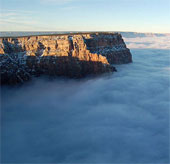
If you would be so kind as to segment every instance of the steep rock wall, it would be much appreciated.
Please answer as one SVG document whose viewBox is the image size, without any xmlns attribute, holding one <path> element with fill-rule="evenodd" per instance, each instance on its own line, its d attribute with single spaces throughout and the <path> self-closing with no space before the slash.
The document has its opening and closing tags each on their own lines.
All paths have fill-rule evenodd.
<svg viewBox="0 0 170 164">
<path fill-rule="evenodd" d="M 128 63 L 132 62 L 132 57 L 130 52 L 127 48 L 120 34 L 116 33 L 89 33 L 83 34 L 71 34 L 40 36 L 31 36 L 12 38 L 0 38 L 0 54 L 1 76 L 1 84 L 10 84 L 22 82 L 30 79 L 32 75 L 38 76 L 42 74 L 53 75 L 51 76 L 57 75 L 73 77 L 81 77 L 85 76 L 89 74 L 97 74 L 107 72 L 112 72 L 117 70 L 109 64 L 121 64 Z"/>
</svg>

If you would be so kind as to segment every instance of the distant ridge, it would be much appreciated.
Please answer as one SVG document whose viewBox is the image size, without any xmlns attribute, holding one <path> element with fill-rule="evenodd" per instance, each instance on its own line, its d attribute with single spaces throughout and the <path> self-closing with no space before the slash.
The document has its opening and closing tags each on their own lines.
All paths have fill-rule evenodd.
<svg viewBox="0 0 170 164">
<path fill-rule="evenodd" d="M 40 36 L 58 36 L 73 35 L 86 35 L 90 34 L 91 35 L 102 34 L 107 35 L 118 34 L 118 32 L 65 32 L 61 33 L 55 32 L 21 32 L 23 33 L 17 32 L 10 32 L 10 34 L 9 34 L 6 32 L 5 31 L 3 36 L 3 33 L 1 36 L 0 34 L 0 38 L 18 38 L 25 37 Z"/>
<path fill-rule="evenodd" d="M 52 35 L 69 34 L 90 33 L 119 33 L 124 37 L 128 38 L 141 37 L 153 37 L 153 36 L 157 37 L 170 36 L 170 33 L 147 33 L 131 32 L 114 31 L 90 31 L 92 32 L 86 31 L 39 31 L 41 32 L 35 31 L 15 31 L 11 32 L 7 31 L 1 31 L 0 33 L 0 37 L 20 37 L 27 36 L 48 35 Z"/>
</svg>

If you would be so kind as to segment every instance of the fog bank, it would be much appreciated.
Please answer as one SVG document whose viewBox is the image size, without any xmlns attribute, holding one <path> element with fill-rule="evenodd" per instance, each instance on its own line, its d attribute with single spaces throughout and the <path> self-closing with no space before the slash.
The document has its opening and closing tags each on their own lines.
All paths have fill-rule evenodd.
<svg viewBox="0 0 170 164">
<path fill-rule="evenodd" d="M 142 37 L 128 38 L 124 37 L 124 39 L 128 47 L 128 48 L 133 49 L 169 49 L 170 51 L 170 35 L 165 35 L 167 36 L 150 36 Z"/>
<path fill-rule="evenodd" d="M 52 81 L 45 79 L 37 79 L 21 87 L 14 88 L 2 87 L 1 91 L 2 113 L 1 111 L 2 125 L 2 162 L 19 163 L 112 163 L 169 163 L 169 117 L 170 97 L 169 93 L 170 79 L 170 61 L 169 50 L 139 49 L 132 49 L 134 63 L 130 64 L 116 66 L 118 71 L 112 75 L 95 78 L 80 80 L 57 79 Z"/>
</svg>

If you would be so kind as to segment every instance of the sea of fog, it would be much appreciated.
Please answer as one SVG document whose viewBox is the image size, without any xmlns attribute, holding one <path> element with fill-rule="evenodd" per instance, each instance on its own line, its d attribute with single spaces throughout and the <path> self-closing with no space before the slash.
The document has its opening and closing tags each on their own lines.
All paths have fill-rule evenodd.
<svg viewBox="0 0 170 164">
<path fill-rule="evenodd" d="M 51 80 L 43 78 L 34 80 L 20 87 L 1 87 L 1 154 L 2 162 L 15 163 L 117 163 L 141 164 L 150 163 L 155 164 L 157 163 L 162 164 L 169 163 L 169 132 L 170 88 L 170 51 L 168 48 L 168 41 L 165 40 L 164 44 L 158 40 L 152 38 L 148 41 L 143 38 L 143 43 L 140 39 L 134 38 L 124 38 L 130 48 L 133 56 L 133 63 L 124 65 L 116 65 L 118 72 L 111 75 L 107 75 L 94 78 L 88 78 L 80 80 L 59 79 Z M 148 47 L 153 43 L 155 47 Z"/>
</svg>

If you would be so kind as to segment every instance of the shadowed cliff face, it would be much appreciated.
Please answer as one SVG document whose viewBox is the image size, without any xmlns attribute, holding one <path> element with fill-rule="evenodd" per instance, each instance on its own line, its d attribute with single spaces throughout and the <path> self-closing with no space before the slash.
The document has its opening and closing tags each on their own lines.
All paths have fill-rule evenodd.
<svg viewBox="0 0 170 164">
<path fill-rule="evenodd" d="M 119 34 L 113 34 L 115 35 L 106 34 L 108 35 L 104 34 L 106 35 L 92 35 L 92 36 L 88 38 L 84 38 L 86 44 L 88 49 L 91 51 L 89 52 L 100 54 L 103 56 L 105 56 L 110 64 L 124 64 L 131 63 L 132 61 L 132 56 L 129 49 L 126 46 L 126 45 L 123 40 L 121 35 Z"/>
<path fill-rule="evenodd" d="M 132 57 L 130 52 L 127 48 L 120 34 L 115 33 L 90 33 L 88 34 L 75 34 L 65 35 L 43 36 L 35 36 L 12 38 L 0 38 L 0 54 L 1 68 L 1 84 L 10 83 L 16 83 L 24 81 L 29 79 L 33 75 L 38 76 L 42 74 L 53 75 L 61 75 L 71 77 L 83 77 L 90 74 L 98 74 L 106 72 L 112 72 L 117 70 L 109 64 L 121 64 L 128 63 L 132 62 Z"/>
<path fill-rule="evenodd" d="M 103 62 L 79 60 L 78 58 L 69 56 L 62 56 L 58 57 L 54 56 L 44 56 L 40 58 L 39 58 L 35 56 L 28 56 L 26 60 L 22 63 L 6 56 L 5 55 L 0 58 L 7 61 L 1 65 L 1 84 L 7 84 L 11 85 L 24 82 L 29 80 L 33 77 L 31 76 L 37 77 L 41 75 L 47 75 L 52 77 L 59 76 L 64 76 L 72 78 L 81 78 L 91 74 L 99 74 L 109 72 L 113 72 L 117 70 L 113 66 L 106 64 L 101 63 Z"/>
</svg>

